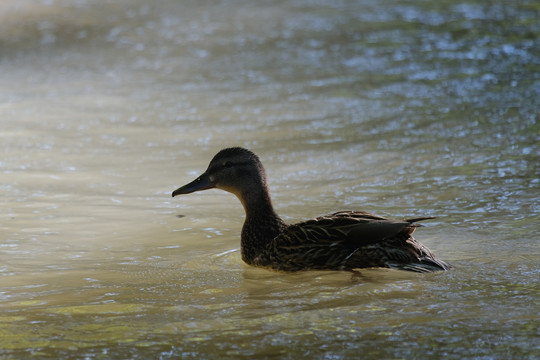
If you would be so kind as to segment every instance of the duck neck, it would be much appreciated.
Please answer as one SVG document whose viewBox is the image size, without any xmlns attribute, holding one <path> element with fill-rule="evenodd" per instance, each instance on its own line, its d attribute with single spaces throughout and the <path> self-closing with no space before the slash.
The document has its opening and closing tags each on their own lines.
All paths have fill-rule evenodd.
<svg viewBox="0 0 540 360">
<path fill-rule="evenodd" d="M 268 245 L 283 229 L 286 225 L 282 219 L 277 215 L 273 208 L 269 193 L 266 187 L 261 187 L 261 191 L 243 193 L 239 197 L 244 207 L 246 215 L 245 221 L 242 229 L 241 246 L 242 258 L 248 264 L 264 266 L 264 260 L 261 255 L 265 250 Z"/>
</svg>

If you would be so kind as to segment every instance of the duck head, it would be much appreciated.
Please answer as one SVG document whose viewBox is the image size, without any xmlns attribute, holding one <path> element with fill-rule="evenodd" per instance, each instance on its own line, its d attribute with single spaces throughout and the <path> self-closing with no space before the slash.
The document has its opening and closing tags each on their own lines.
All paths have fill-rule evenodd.
<svg viewBox="0 0 540 360">
<path fill-rule="evenodd" d="M 261 190 L 267 191 L 266 177 L 264 169 L 258 157 L 252 152 L 246 149 L 238 147 L 224 149 L 217 153 L 211 161 L 206 171 L 193 181 L 175 190 L 172 194 L 173 197 L 198 191 L 214 188 L 221 189 L 234 194 L 243 202 L 244 198 L 250 193 L 256 192 Z"/>
</svg>

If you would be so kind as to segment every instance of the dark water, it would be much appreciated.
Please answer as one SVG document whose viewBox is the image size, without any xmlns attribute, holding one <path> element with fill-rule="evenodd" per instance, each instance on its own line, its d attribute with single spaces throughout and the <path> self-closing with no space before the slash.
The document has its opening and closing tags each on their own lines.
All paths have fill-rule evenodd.
<svg viewBox="0 0 540 360">
<path fill-rule="evenodd" d="M 340 359 L 361 358 L 540 359 L 540 258 L 538 228 L 540 224 L 540 127 L 538 120 L 540 85 L 540 7 L 535 1 L 261 1 L 24 1 L 0 3 L 0 167 L 4 202 L 0 214 L 0 358 L 135 358 L 232 358 Z M 361 278 L 338 272 L 275 273 L 245 266 L 239 258 L 239 235 L 244 213 L 235 197 L 215 190 L 171 200 L 170 192 L 202 172 L 219 148 L 240 144 L 258 153 L 266 166 L 276 211 L 291 222 L 342 209 L 360 209 L 392 217 L 438 216 L 415 233 L 417 238 L 457 268 L 447 273 L 422 275 L 374 269 L 362 271 Z"/>
</svg>

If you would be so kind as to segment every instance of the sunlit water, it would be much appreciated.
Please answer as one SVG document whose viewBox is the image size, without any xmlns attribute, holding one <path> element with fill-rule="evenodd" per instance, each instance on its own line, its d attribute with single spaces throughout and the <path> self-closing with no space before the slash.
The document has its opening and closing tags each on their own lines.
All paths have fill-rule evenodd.
<svg viewBox="0 0 540 360">
<path fill-rule="evenodd" d="M 538 230 L 540 222 L 540 126 L 538 122 L 540 91 L 540 8 L 536 2 L 428 1 L 159 1 L 25 0 L 0 3 L 0 166 L 3 203 L 0 215 L 0 358 L 194 358 L 285 358 L 334 359 L 367 358 L 540 359 L 540 263 Z M 417 231 L 416 237 L 457 268 L 449 272 L 425 275 L 376 269 L 362 271 L 360 276 L 337 272 L 276 273 L 244 266 L 239 256 L 239 234 L 244 215 L 240 203 L 232 195 L 215 190 L 172 199 L 170 191 L 196 177 L 220 148 L 240 144 L 258 153 L 266 166 L 276 210 L 289 222 L 343 209 L 361 209 L 392 217 L 439 216 Z"/>
</svg>

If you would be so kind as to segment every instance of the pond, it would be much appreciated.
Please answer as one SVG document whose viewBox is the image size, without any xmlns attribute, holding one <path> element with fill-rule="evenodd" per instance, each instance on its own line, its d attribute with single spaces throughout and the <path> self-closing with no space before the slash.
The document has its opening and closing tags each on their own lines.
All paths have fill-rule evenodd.
<svg viewBox="0 0 540 360">
<path fill-rule="evenodd" d="M 193 359 L 283 358 L 338 359 L 362 358 L 535 359 L 540 358 L 540 258 L 538 230 L 540 223 L 540 126 L 538 122 L 540 91 L 540 6 L 535 2 L 320 0 L 262 1 L 173 1 L 26 0 L 0 3 L 0 137 L 3 204 L 0 214 L 0 358 Z M 171 192 L 204 171 L 215 152 L 230 146 L 243 146 L 257 153 L 265 166 L 276 212 L 290 223 L 340 210 L 363 210 L 394 218 L 437 216 L 415 232 L 415 237 L 456 268 L 446 273 L 420 274 L 381 269 L 364 269 L 358 277 L 346 272 L 314 271 L 287 274 L 249 267 L 240 261 L 239 238 L 245 211 L 235 196 L 215 189 L 172 199 Z"/>
</svg>

